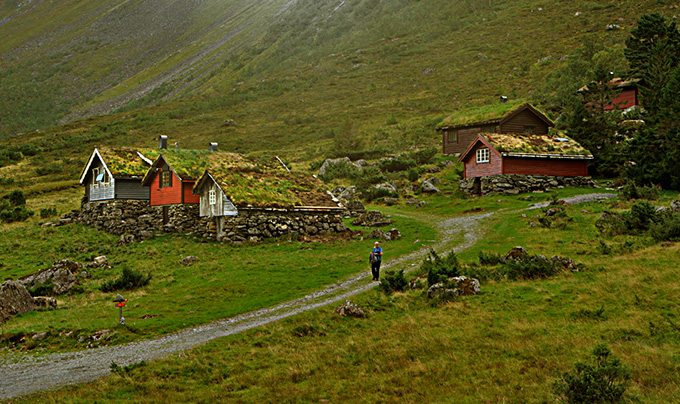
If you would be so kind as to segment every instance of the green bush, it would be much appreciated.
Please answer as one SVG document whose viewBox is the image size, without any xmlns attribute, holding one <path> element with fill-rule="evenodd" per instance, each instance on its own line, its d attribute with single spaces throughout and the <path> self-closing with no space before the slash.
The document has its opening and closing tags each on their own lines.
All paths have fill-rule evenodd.
<svg viewBox="0 0 680 404">
<path fill-rule="evenodd" d="M 492 266 L 500 264 L 502 259 L 501 254 L 494 253 L 490 252 L 487 253 L 483 251 L 479 251 L 478 256 L 480 265 L 487 266 Z"/>
<path fill-rule="evenodd" d="M 52 207 L 53 208 L 44 208 L 40 210 L 40 216 L 41 218 L 45 218 L 52 217 L 57 215 L 57 211 L 56 208 Z"/>
<path fill-rule="evenodd" d="M 664 217 L 670 217 L 657 212 L 655 207 L 648 201 L 645 200 L 634 203 L 630 210 L 619 215 L 608 212 L 594 224 L 601 232 L 615 235 L 624 234 L 636 235 L 647 231 L 652 227 L 657 227 L 654 225 L 663 225 L 664 221 Z"/>
<path fill-rule="evenodd" d="M 401 292 L 407 289 L 408 283 L 405 278 L 403 269 L 397 271 L 393 270 L 391 271 L 387 271 L 380 282 L 380 286 L 382 290 L 385 294 L 391 294 L 395 292 Z"/>
<path fill-rule="evenodd" d="M 362 171 L 357 171 L 353 173 L 351 178 L 356 186 L 360 188 L 366 188 L 372 185 L 378 184 L 383 182 L 387 179 L 385 177 L 378 167 L 374 166 L 365 166 Z"/>
<path fill-rule="evenodd" d="M 513 280 L 524 279 L 535 279 L 546 278 L 557 274 L 561 270 L 560 266 L 543 256 L 524 254 L 519 259 L 506 261 L 505 266 L 505 274 L 508 278 Z"/>
<path fill-rule="evenodd" d="M 100 291 L 105 292 L 110 292 L 120 290 L 130 290 L 147 285 L 150 281 L 152 277 L 150 274 L 145 275 L 138 271 L 124 267 L 122 271 L 122 275 L 117 279 L 107 281 L 100 286 Z"/>
<path fill-rule="evenodd" d="M 436 154 L 439 149 L 435 147 L 432 148 L 424 149 L 413 152 L 408 154 L 408 157 L 414 160 L 419 165 L 428 164 Z"/>
<path fill-rule="evenodd" d="M 653 186 L 647 185 L 639 187 L 632 181 L 628 181 L 622 188 L 619 194 L 622 199 L 627 200 L 639 199 L 654 200 L 658 200 L 658 190 Z"/>
<path fill-rule="evenodd" d="M 8 208 L 10 209 L 0 211 L 0 220 L 7 223 L 20 221 L 24 221 L 34 214 L 34 212 L 26 209 L 25 206 L 18 206 L 20 207 Z"/>
<path fill-rule="evenodd" d="M 18 207 L 26 204 L 26 199 L 24 194 L 23 191 L 19 190 L 14 190 L 2 198 L 6 199 L 9 203 L 11 207 Z"/>
<path fill-rule="evenodd" d="M 563 403 L 575 404 L 618 403 L 622 401 L 627 385 L 632 376 L 626 366 L 622 364 L 619 359 L 612 356 L 610 350 L 604 345 L 598 345 L 593 351 L 595 365 L 577 362 L 572 372 L 565 372 L 560 379 L 553 386 L 554 392 Z"/>
<path fill-rule="evenodd" d="M 38 283 L 33 287 L 28 289 L 29 294 L 32 296 L 49 296 L 53 295 L 53 291 L 54 285 L 52 279 L 48 279 L 45 283 Z"/>
<path fill-rule="evenodd" d="M 369 188 L 364 188 L 360 190 L 361 197 L 368 201 L 370 201 L 381 198 L 386 197 L 398 197 L 398 193 L 396 193 L 384 188 L 379 188 L 371 187 Z"/>
<path fill-rule="evenodd" d="M 657 241 L 676 241 L 680 240 L 680 216 L 668 213 L 668 214 L 661 215 L 662 219 L 651 224 L 649 230 L 649 234 Z"/>
<path fill-rule="evenodd" d="M 414 182 L 418 180 L 420 175 L 419 171 L 414 167 L 410 167 L 407 172 L 406 177 L 410 182 Z"/>
<path fill-rule="evenodd" d="M 400 155 L 395 158 L 389 159 L 385 159 L 378 162 L 378 166 L 382 171 L 393 172 L 404 171 L 412 167 L 415 167 L 417 164 L 415 160 L 409 157 L 404 155 Z"/>
<path fill-rule="evenodd" d="M 460 275 L 460 266 L 456 254 L 452 251 L 448 256 L 439 256 L 432 248 L 420 268 L 422 273 L 427 273 L 428 287 L 440 282 L 446 282 L 448 278 L 455 277 Z"/>
</svg>

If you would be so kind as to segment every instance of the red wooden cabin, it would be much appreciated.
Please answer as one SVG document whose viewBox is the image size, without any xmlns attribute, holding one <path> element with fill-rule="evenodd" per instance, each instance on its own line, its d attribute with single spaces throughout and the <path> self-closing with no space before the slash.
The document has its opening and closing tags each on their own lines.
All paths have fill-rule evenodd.
<svg viewBox="0 0 680 404">
<path fill-rule="evenodd" d="M 200 201 L 200 197 L 192 192 L 195 183 L 201 173 L 202 167 L 195 167 L 195 151 L 187 150 L 165 150 L 155 160 L 142 181 L 142 185 L 150 187 L 150 206 L 164 206 L 176 204 L 198 204 Z"/>
<path fill-rule="evenodd" d="M 609 82 L 609 85 L 613 87 L 617 94 L 612 97 L 611 103 L 604 105 L 604 110 L 610 111 L 615 109 L 624 110 L 641 105 L 639 97 L 639 86 L 644 83 L 639 79 L 625 80 L 619 78 L 615 78 Z M 589 91 L 588 86 L 583 86 L 577 91 L 580 93 L 586 98 L 585 93 Z M 593 101 L 586 104 L 589 105 L 596 105 Z"/>
<path fill-rule="evenodd" d="M 460 156 L 458 161 L 464 163 L 464 178 L 483 177 L 504 174 L 557 176 L 588 176 L 587 161 L 593 158 L 590 152 L 570 138 L 544 135 L 527 135 L 491 133 L 489 134 L 478 134 L 475 139 Z"/>
</svg>

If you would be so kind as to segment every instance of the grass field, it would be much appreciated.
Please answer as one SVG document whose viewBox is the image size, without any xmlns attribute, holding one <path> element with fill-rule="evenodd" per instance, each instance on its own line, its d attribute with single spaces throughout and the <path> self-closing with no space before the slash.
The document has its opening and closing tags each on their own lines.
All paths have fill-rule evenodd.
<svg viewBox="0 0 680 404">
<path fill-rule="evenodd" d="M 593 226 L 602 210 L 619 211 L 629 208 L 630 202 L 615 200 L 568 206 L 565 213 L 574 220 L 563 229 L 529 228 L 527 221 L 542 210 L 524 210 L 529 203 L 518 197 L 493 197 L 474 199 L 445 209 L 433 200 L 425 214 L 442 219 L 465 208 L 497 211 L 485 237 L 473 248 L 458 256 L 465 265 L 474 264 L 479 250 L 502 253 L 519 244 L 534 254 L 556 254 L 573 258 L 582 270 L 546 279 L 526 281 L 482 280 L 482 293 L 432 308 L 420 290 L 386 296 L 376 289 L 352 299 L 369 312 L 366 319 L 343 318 L 333 314 L 334 307 L 327 307 L 241 334 L 222 338 L 202 347 L 166 359 L 123 370 L 97 382 L 32 396 L 15 402 L 105 402 L 120 401 L 150 403 L 167 401 L 264 403 L 360 402 L 552 403 L 557 401 L 551 385 L 577 362 L 590 362 L 590 353 L 597 344 L 605 343 L 632 372 L 625 403 L 668 403 L 680 401 L 678 350 L 680 343 L 677 315 L 680 290 L 678 286 L 679 244 L 673 243 L 656 244 L 644 236 L 601 238 Z M 630 246 L 604 256 L 600 251 L 599 239 L 613 245 Z M 665 193 L 657 205 L 667 204 L 678 196 Z M 407 208 L 391 207 L 392 212 L 408 213 Z M 574 194 L 575 190 L 563 190 L 559 196 Z M 263 246 L 243 247 L 259 251 Z"/>
</svg>

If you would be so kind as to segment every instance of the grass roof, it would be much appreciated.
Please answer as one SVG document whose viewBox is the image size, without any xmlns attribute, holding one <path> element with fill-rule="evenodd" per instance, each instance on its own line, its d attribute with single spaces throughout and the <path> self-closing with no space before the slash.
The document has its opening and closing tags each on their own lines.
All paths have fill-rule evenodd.
<svg viewBox="0 0 680 404">
<path fill-rule="evenodd" d="M 577 142 L 565 136 L 535 135 L 486 133 L 482 134 L 492 145 L 497 150 L 503 154 L 508 153 L 536 154 L 555 155 L 576 155 L 591 156 L 591 153 Z"/>
<path fill-rule="evenodd" d="M 252 169 L 256 165 L 241 155 L 233 153 L 217 152 L 206 150 L 190 150 L 186 149 L 174 150 L 173 149 L 161 150 L 157 149 L 150 153 L 154 160 L 161 153 L 165 160 L 179 176 L 185 179 L 198 179 L 206 170 L 215 171 L 226 168 Z"/>
<path fill-rule="evenodd" d="M 251 207 L 286 208 L 304 206 L 327 207 L 338 207 L 337 203 L 333 202 L 331 196 L 326 193 L 323 183 L 309 174 L 300 172 L 289 172 L 283 169 L 270 169 L 262 170 L 258 167 L 253 169 L 241 169 L 235 168 L 210 171 L 212 176 L 231 201 L 238 207 Z"/>
<path fill-rule="evenodd" d="M 99 152 L 104 160 L 105 164 L 114 176 L 127 177 L 143 177 L 150 167 L 150 164 L 144 161 L 138 154 L 138 149 L 124 147 L 114 148 L 105 147 L 103 148 L 98 148 Z M 139 150 L 145 157 L 150 158 L 143 150 Z"/>
<path fill-rule="evenodd" d="M 488 123 L 498 121 L 525 103 L 526 101 L 517 100 L 513 101 L 508 101 L 504 103 L 496 103 L 459 110 L 445 117 L 438 125 L 438 127 L 463 126 L 467 125 Z"/>
</svg>

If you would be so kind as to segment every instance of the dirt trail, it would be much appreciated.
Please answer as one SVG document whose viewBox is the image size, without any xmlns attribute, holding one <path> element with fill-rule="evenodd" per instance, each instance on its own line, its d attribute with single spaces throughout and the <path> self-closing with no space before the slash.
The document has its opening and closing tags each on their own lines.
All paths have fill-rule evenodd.
<svg viewBox="0 0 680 404">
<path fill-rule="evenodd" d="M 71 384 L 83 383 L 107 376 L 112 362 L 122 366 L 165 357 L 176 352 L 189 349 L 217 338 L 233 334 L 292 316 L 299 313 L 341 301 L 375 287 L 376 283 L 369 279 L 369 272 L 367 271 L 349 279 L 312 293 L 302 298 L 283 303 L 276 306 L 220 320 L 201 326 L 184 330 L 152 340 L 145 340 L 117 346 L 110 346 L 81 351 L 46 355 L 38 357 L 5 353 L 0 357 L 0 399 L 5 399 Z M 484 222 L 492 213 L 469 215 L 442 220 L 438 218 L 421 215 L 419 219 L 437 223 L 437 240 L 416 252 L 387 261 L 384 267 L 415 268 L 431 248 L 443 251 L 461 251 L 474 245 L 484 233 Z"/>
</svg>

